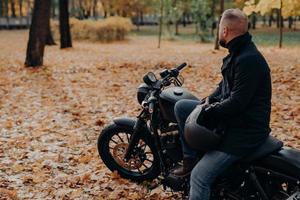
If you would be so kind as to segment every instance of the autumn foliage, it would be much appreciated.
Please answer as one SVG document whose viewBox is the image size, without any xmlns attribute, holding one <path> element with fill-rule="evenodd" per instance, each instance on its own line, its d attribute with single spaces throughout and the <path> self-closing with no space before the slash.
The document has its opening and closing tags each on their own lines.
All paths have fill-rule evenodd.
<svg viewBox="0 0 300 200">
<path fill-rule="evenodd" d="M 75 41 L 74 48 L 61 51 L 57 46 L 47 47 L 44 62 L 45 66 L 35 69 L 23 67 L 24 54 L 28 33 L 27 31 L 0 31 L 0 44 L 4 44 L 0 50 L 0 193 L 0 199 L 136 199 L 181 199 L 180 194 L 163 191 L 161 187 L 149 191 L 148 183 L 136 184 L 120 178 L 117 173 L 113 173 L 109 171 L 98 156 L 96 145 L 98 136 L 103 127 L 111 122 L 113 118 L 121 116 L 136 117 L 140 108 L 136 99 L 136 89 L 142 81 L 142 76 L 149 71 L 153 71 L 157 74 L 165 67 L 169 68 L 185 61 L 190 65 L 183 70 L 182 74 L 185 79 L 184 87 L 199 97 L 204 97 L 212 92 L 221 78 L 220 69 L 223 57 L 227 54 L 227 50 L 213 51 L 211 44 L 201 44 L 179 41 L 175 42 L 165 41 L 161 49 L 157 49 L 155 40 L 151 37 L 146 39 L 137 37 L 124 42 L 116 42 L 112 44 L 93 43 L 84 41 Z M 300 149 L 300 86 L 300 72 L 299 47 L 292 47 L 281 49 L 273 46 L 267 47 L 258 47 L 267 59 L 272 72 L 273 89 L 271 126 L 273 135 L 284 141 L 285 145 Z"/>
<path fill-rule="evenodd" d="M 70 18 L 70 25 L 72 38 L 76 40 L 87 40 L 105 42 L 110 42 L 115 41 L 124 40 L 128 33 L 129 33 L 133 26 L 130 19 L 121 17 L 109 17 L 105 19 L 100 21 L 88 20 L 79 20 L 75 18 Z M 58 26 L 58 22 L 52 20 L 52 29 L 56 39 L 58 36 L 59 31 Z"/>
</svg>

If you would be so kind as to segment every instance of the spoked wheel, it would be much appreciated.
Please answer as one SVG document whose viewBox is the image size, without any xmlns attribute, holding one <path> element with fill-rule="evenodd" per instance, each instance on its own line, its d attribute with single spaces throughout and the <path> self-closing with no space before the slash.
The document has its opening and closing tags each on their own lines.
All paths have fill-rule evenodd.
<svg viewBox="0 0 300 200">
<path fill-rule="evenodd" d="M 117 171 L 122 177 L 136 181 L 152 180 L 158 176 L 160 172 L 159 167 L 159 162 L 158 155 L 155 149 L 153 142 L 151 142 L 150 138 L 146 137 L 141 133 L 141 136 L 136 146 L 134 147 L 133 152 L 130 158 L 127 162 L 124 159 L 125 154 L 129 144 L 131 134 L 133 133 L 132 127 L 128 127 L 120 126 L 116 124 L 112 124 L 105 128 L 101 133 L 98 139 L 98 151 L 101 158 L 107 167 L 112 171 Z"/>
</svg>

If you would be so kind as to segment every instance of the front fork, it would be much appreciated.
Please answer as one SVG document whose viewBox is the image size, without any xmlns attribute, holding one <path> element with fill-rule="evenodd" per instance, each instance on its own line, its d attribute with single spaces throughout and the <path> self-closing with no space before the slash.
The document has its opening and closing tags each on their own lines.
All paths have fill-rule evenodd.
<svg viewBox="0 0 300 200">
<path fill-rule="evenodd" d="M 133 128 L 133 133 L 130 138 L 129 144 L 125 154 L 124 159 L 127 163 L 128 162 L 131 156 L 134 152 L 134 148 L 138 141 L 139 141 L 140 137 L 140 135 L 145 127 L 146 127 L 146 123 L 143 117 L 142 118 L 143 113 L 143 111 L 138 117 L 136 122 Z"/>
<path fill-rule="evenodd" d="M 134 152 L 135 147 L 140 138 L 140 134 L 145 130 L 145 127 L 147 130 L 147 126 L 144 112 L 143 112 L 136 118 L 138 118 L 135 124 L 133 129 L 133 133 L 130 138 L 129 144 L 124 157 L 125 162 L 128 162 Z M 151 120 L 150 127 L 151 133 L 153 136 L 154 141 L 156 149 L 155 150 L 157 151 L 159 159 L 160 164 L 160 168 L 163 176 L 166 176 L 168 172 L 166 167 L 165 164 L 163 152 L 161 146 L 160 137 L 158 132 L 159 126 L 158 127 L 159 121 L 156 116 L 156 112 L 154 111 L 155 112 L 151 114 L 151 117 L 150 122 Z"/>
</svg>

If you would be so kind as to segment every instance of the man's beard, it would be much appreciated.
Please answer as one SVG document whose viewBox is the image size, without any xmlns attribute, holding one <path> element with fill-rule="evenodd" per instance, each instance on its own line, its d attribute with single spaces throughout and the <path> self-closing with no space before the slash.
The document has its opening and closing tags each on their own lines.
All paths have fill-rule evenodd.
<svg viewBox="0 0 300 200">
<path fill-rule="evenodd" d="M 220 39 L 219 41 L 219 45 L 224 48 L 226 47 L 226 41 L 224 39 Z"/>
</svg>

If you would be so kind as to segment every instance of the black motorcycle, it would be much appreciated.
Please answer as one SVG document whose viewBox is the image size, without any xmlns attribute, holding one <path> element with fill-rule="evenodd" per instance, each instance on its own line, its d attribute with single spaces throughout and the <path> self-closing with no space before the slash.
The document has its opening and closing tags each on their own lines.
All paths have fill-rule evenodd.
<svg viewBox="0 0 300 200">
<path fill-rule="evenodd" d="M 181 87 L 184 79 L 178 73 L 187 65 L 184 63 L 176 68 L 169 70 L 165 69 L 160 74 L 160 79 L 157 79 L 153 72 L 149 72 L 143 78 L 144 83 L 138 87 L 137 98 L 142 110 L 136 119 L 126 118 L 120 118 L 114 119 L 112 123 L 103 129 L 98 139 L 98 149 L 100 156 L 107 167 L 112 171 L 117 171 L 124 178 L 139 182 L 152 180 L 157 178 L 164 187 L 170 188 L 174 191 L 182 191 L 188 194 L 189 186 L 189 177 L 177 177 L 172 174 L 172 170 L 182 163 L 183 157 L 176 119 L 174 113 L 174 106 L 176 102 L 182 99 L 190 99 L 197 100 L 199 99 Z M 300 200 L 300 151 L 295 149 L 284 147 L 282 142 L 271 136 L 270 136 L 263 145 L 250 155 L 240 160 L 233 165 L 220 176 L 216 180 L 212 187 L 211 199 L 250 200 Z M 199 152 L 200 159 L 204 152 Z"/>
</svg>

